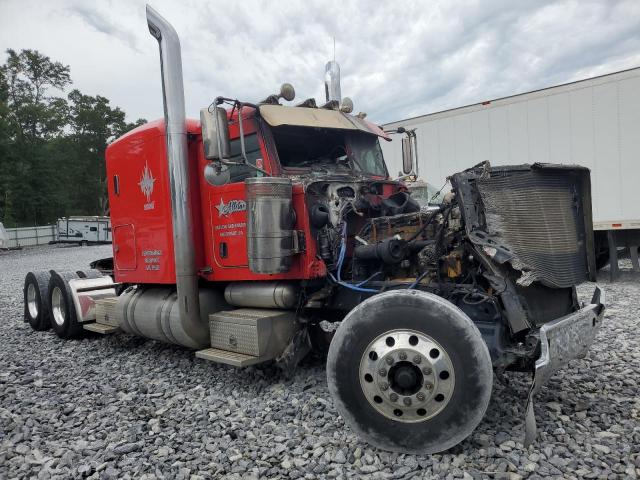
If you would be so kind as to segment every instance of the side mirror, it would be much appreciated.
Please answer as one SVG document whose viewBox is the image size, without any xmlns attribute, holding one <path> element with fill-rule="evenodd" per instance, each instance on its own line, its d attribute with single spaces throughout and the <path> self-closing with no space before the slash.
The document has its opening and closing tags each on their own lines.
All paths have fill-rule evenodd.
<svg viewBox="0 0 640 480">
<path fill-rule="evenodd" d="M 204 167 L 204 177 L 207 182 L 211 185 L 216 186 L 221 186 L 229 183 L 230 179 L 230 174 L 229 167 L 225 165 L 218 164 L 214 164 L 210 162 Z"/>
<path fill-rule="evenodd" d="M 203 144 L 205 158 L 212 160 L 220 160 L 229 158 L 231 149 L 227 113 L 223 107 L 216 107 L 212 113 L 208 108 L 201 109 L 200 114 Z"/>
<path fill-rule="evenodd" d="M 416 137 L 414 132 L 409 133 L 409 130 L 406 137 L 402 138 L 402 164 L 403 174 L 408 175 L 417 173 L 415 167 L 417 158 L 417 146 Z"/>
</svg>

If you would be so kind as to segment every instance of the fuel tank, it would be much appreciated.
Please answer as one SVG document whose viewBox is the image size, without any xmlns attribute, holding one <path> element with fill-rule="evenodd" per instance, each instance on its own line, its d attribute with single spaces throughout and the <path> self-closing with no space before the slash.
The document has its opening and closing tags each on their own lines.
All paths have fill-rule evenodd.
<svg viewBox="0 0 640 480">
<path fill-rule="evenodd" d="M 225 299 L 228 304 L 240 307 L 270 308 L 279 309 L 292 309 L 298 304 L 300 290 L 297 284 L 288 282 L 275 281 L 277 282 L 235 282 L 229 283 L 225 289 Z"/>
<path fill-rule="evenodd" d="M 195 349 L 207 348 L 210 339 L 208 315 L 223 310 L 230 309 L 221 292 L 213 289 L 199 289 L 200 313 L 197 321 L 193 322 L 185 318 L 181 318 L 175 289 L 167 287 L 153 287 L 132 289 L 123 293 L 118 299 L 116 306 L 116 313 L 120 320 L 120 326 L 123 331 L 132 334 L 168 343 L 176 344 Z"/>
</svg>

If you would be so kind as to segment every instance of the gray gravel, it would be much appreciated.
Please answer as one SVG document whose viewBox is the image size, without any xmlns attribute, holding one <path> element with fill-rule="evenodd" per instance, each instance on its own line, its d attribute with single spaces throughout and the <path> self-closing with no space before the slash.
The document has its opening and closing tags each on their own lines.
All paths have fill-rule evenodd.
<svg viewBox="0 0 640 480">
<path fill-rule="evenodd" d="M 45 267 L 64 270 L 85 268 L 90 260 L 111 254 L 108 247 L 48 247 L 0 254 L 0 478 L 204 478 L 340 478 L 353 477 L 390 478 L 633 478 L 640 476 L 639 317 L 640 275 L 632 273 L 627 261 L 621 282 L 611 285 L 603 278 L 609 305 L 597 346 L 587 360 L 575 362 L 556 376 L 537 398 L 538 441 L 527 450 L 522 447 L 524 406 L 529 378 L 520 374 L 508 374 L 495 380 L 494 395 L 485 419 L 469 439 L 444 454 L 421 456 L 388 453 L 371 448 L 349 431 L 337 415 L 327 389 L 322 359 L 308 360 L 290 380 L 269 368 L 235 369 L 196 359 L 191 351 L 125 335 L 62 341 L 51 332 L 37 333 L 22 321 L 22 281 L 27 271 Z M 580 294 L 586 295 L 591 287 L 585 285 Z"/>
</svg>

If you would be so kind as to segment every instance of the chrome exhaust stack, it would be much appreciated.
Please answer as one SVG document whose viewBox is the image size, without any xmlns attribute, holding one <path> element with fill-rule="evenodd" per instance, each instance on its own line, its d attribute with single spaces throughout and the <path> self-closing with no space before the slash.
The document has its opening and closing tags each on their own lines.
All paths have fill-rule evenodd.
<svg viewBox="0 0 640 480">
<path fill-rule="evenodd" d="M 191 198 L 189 190 L 189 175 L 185 107 L 180 42 L 177 33 L 170 23 L 151 7 L 147 4 L 146 13 L 149 30 L 159 43 L 166 136 L 166 143 L 170 188 L 177 291 L 180 319 L 186 325 L 195 327 L 201 323 L 198 289 L 198 282 L 195 263 L 195 248 L 193 224 L 191 214 Z"/>
<path fill-rule="evenodd" d="M 325 75 L 324 79 L 325 83 L 325 88 L 326 102 L 337 102 L 338 106 L 341 102 L 340 71 L 339 64 L 334 60 L 333 60 L 326 63 L 325 68 Z"/>
</svg>

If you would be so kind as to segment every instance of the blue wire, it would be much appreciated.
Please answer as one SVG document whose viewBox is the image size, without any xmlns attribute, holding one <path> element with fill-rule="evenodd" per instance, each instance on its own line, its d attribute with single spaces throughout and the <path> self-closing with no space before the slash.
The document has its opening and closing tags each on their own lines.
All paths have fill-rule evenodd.
<svg viewBox="0 0 640 480">
<path fill-rule="evenodd" d="M 408 289 L 412 289 L 416 287 L 419 283 L 429 272 L 430 271 L 427 271 L 420 275 L 408 288 Z"/>
<path fill-rule="evenodd" d="M 382 271 L 378 271 L 376 272 L 365 280 L 354 285 L 357 287 L 360 287 L 368 282 L 374 278 L 378 275 L 382 273 Z"/>
<path fill-rule="evenodd" d="M 345 221 L 343 224 L 342 234 L 341 247 L 338 260 L 337 271 L 337 280 L 330 272 L 329 275 L 333 281 L 343 286 L 352 290 L 361 292 L 370 293 L 378 293 L 379 291 L 374 289 L 362 288 L 361 286 L 372 278 L 380 272 L 378 272 L 366 280 L 360 283 L 355 285 L 342 281 L 341 276 L 341 272 L 344 259 L 346 252 L 346 241 L 347 225 Z"/>
<path fill-rule="evenodd" d="M 355 291 L 369 293 L 379 293 L 379 291 L 377 290 L 359 287 L 355 285 L 349 284 L 343 281 L 339 281 L 332 275 L 334 274 L 329 273 L 330 278 L 336 283 L 340 285 Z"/>
</svg>

